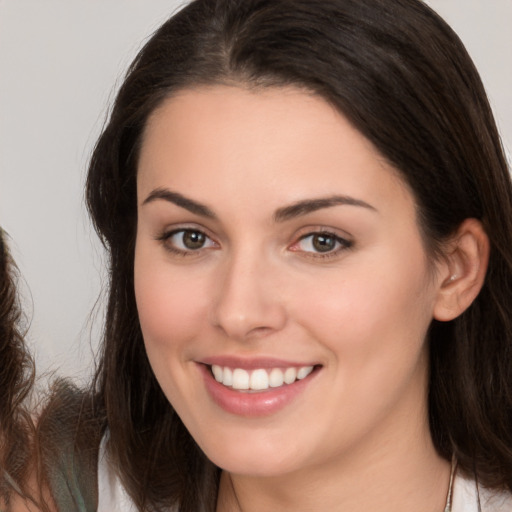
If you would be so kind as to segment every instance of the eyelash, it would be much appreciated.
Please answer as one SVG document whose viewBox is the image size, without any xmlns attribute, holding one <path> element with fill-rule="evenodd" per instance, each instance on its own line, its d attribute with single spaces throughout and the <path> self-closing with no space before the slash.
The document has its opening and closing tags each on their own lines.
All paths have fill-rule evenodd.
<svg viewBox="0 0 512 512">
<path fill-rule="evenodd" d="M 179 228 L 163 233 L 155 238 L 162 243 L 166 250 L 174 254 L 174 255 L 183 257 L 196 256 L 201 250 L 210 248 L 214 245 L 218 245 L 214 240 L 205 233 L 199 229 L 187 228 Z M 188 249 L 177 248 L 175 244 L 170 243 L 170 240 L 176 235 L 181 233 L 182 237 L 186 234 L 196 234 L 204 237 L 205 241 L 210 241 L 212 245 L 208 247 L 202 246 L 195 249 L 188 248 Z"/>
<path fill-rule="evenodd" d="M 329 259 L 338 256 L 340 252 L 352 248 L 353 242 L 337 235 L 331 231 L 322 229 L 315 231 L 311 231 L 303 235 L 295 242 L 288 247 L 288 251 L 299 252 L 306 257 L 314 259 Z M 199 229 L 187 228 L 179 228 L 161 234 L 155 238 L 164 245 L 165 249 L 174 254 L 181 257 L 185 257 L 196 256 L 205 249 L 209 249 L 218 245 L 214 240 L 203 231 Z M 206 244 L 208 240 L 210 244 L 206 248 L 204 244 L 196 249 L 189 248 L 183 249 L 176 247 L 176 245 L 169 242 L 173 237 L 179 234 L 183 236 L 188 233 L 194 234 L 204 237 Z M 299 244 L 305 240 L 315 237 L 322 237 L 334 240 L 335 248 L 324 252 L 309 251 L 298 248 Z"/>
<path fill-rule="evenodd" d="M 329 259 L 337 257 L 342 252 L 353 247 L 353 242 L 342 237 L 331 231 L 325 229 L 321 229 L 316 231 L 311 231 L 303 235 L 289 247 L 290 250 L 302 253 L 305 257 L 316 259 Z M 309 238 L 313 239 L 313 237 L 321 237 L 332 239 L 337 246 L 332 250 L 324 252 L 309 251 L 301 250 L 297 248 L 300 243 Z M 315 242 L 311 241 L 311 245 Z"/>
</svg>

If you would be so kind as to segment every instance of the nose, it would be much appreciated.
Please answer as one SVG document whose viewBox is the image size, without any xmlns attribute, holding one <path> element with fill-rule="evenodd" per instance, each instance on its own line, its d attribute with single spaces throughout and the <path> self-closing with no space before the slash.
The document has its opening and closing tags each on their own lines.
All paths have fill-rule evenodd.
<svg viewBox="0 0 512 512">
<path fill-rule="evenodd" d="M 231 257 L 225 264 L 219 283 L 219 287 L 213 307 L 213 321 L 215 326 L 223 331 L 229 338 L 241 341 L 268 335 L 283 328 L 286 322 L 286 309 L 278 289 L 278 271 L 271 263 L 263 258 L 245 254 Z"/>
</svg>

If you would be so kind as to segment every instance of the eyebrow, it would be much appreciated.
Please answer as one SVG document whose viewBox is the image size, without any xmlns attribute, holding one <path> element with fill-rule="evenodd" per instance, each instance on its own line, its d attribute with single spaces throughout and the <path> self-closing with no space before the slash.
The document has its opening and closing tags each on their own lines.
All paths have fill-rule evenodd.
<svg viewBox="0 0 512 512">
<path fill-rule="evenodd" d="M 377 212 L 377 209 L 364 201 L 349 196 L 335 195 L 330 197 L 304 200 L 299 201 L 289 206 L 277 209 L 274 215 L 274 220 L 277 222 L 281 222 L 289 220 L 293 218 L 308 214 L 318 210 L 335 206 L 342 205 L 361 207 L 372 211 Z"/>
<path fill-rule="evenodd" d="M 285 207 L 280 208 L 276 210 L 273 217 L 275 222 L 282 222 L 311 213 L 318 210 L 335 206 L 344 205 L 360 207 L 377 212 L 377 209 L 364 201 L 349 196 L 339 195 L 335 195 L 324 198 L 319 198 L 302 200 Z M 205 205 L 186 197 L 179 193 L 163 188 L 157 188 L 151 192 L 143 202 L 143 206 L 156 200 L 164 200 L 172 203 L 197 215 L 212 219 L 218 218 L 213 211 Z"/>
<path fill-rule="evenodd" d="M 216 215 L 207 206 L 188 198 L 179 193 L 163 188 L 157 188 L 149 194 L 142 204 L 145 205 L 159 199 L 167 201 L 187 210 L 194 214 L 212 219 L 216 219 Z"/>
</svg>

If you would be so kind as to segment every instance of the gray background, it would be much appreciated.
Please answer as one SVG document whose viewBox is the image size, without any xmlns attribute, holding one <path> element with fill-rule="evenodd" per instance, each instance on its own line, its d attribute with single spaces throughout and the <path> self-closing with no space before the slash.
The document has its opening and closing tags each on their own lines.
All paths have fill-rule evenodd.
<svg viewBox="0 0 512 512">
<path fill-rule="evenodd" d="M 28 338 L 36 357 L 39 373 L 54 371 L 83 380 L 90 372 L 103 314 L 101 287 L 105 282 L 101 248 L 87 218 L 83 201 L 83 186 L 87 161 L 123 72 L 147 36 L 184 2 L 171 0 L 0 0 L 0 223 L 12 238 L 13 251 L 26 283 L 22 290 L 25 307 L 31 322 Z M 479 68 L 490 97 L 509 157 L 512 150 L 512 0 L 429 0 L 429 4 L 449 22 L 462 39 Z"/>
</svg>

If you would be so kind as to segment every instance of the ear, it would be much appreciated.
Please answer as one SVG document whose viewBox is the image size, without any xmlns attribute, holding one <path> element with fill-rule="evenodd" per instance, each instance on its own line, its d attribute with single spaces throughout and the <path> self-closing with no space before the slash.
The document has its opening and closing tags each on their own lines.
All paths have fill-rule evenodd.
<svg viewBox="0 0 512 512">
<path fill-rule="evenodd" d="M 477 296 L 483 285 L 488 265 L 490 246 L 488 237 L 479 221 L 471 218 L 464 221 L 459 227 L 447 245 L 443 261 L 438 270 L 438 277 L 440 283 L 433 314 L 434 318 L 440 321 L 451 321 L 466 310 Z"/>
</svg>

